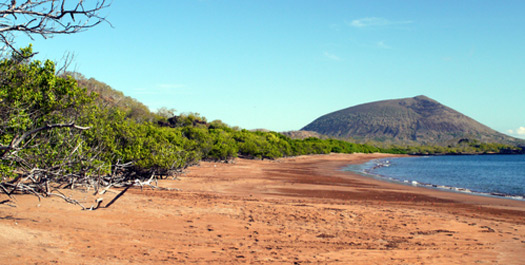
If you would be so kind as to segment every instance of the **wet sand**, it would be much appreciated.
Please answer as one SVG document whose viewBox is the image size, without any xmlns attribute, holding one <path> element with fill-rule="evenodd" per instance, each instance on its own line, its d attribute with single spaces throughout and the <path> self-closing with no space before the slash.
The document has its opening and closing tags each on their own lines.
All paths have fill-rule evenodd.
<svg viewBox="0 0 525 265">
<path fill-rule="evenodd" d="M 162 180 L 158 186 L 183 189 L 180 191 L 168 191 L 131 189 L 110 207 L 87 212 L 58 198 L 47 198 L 40 201 L 34 196 L 17 196 L 17 208 L 0 205 L 0 264 L 300 264 L 525 264 L 525 202 L 455 193 L 414 187 L 379 181 L 339 170 L 349 163 L 362 163 L 371 159 L 390 156 L 382 154 L 332 154 L 281 159 L 273 161 L 260 161 L 237 159 L 233 164 L 205 163 L 191 168 L 176 180 Z M 92 194 L 78 191 L 64 191 L 87 204 L 97 199 Z M 104 195 L 105 204 L 113 198 L 119 190 Z"/>
</svg>

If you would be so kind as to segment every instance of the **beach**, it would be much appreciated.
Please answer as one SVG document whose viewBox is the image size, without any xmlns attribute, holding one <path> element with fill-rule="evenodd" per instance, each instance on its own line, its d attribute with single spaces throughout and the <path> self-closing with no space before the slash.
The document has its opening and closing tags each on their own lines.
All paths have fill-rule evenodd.
<svg viewBox="0 0 525 265">
<path fill-rule="evenodd" d="M 449 192 L 380 181 L 341 170 L 345 165 L 394 156 L 385 154 L 331 154 L 294 157 L 275 160 L 258 160 L 236 159 L 231 163 L 201 162 L 199 166 L 191 167 L 175 179 L 160 180 L 159 187 L 177 188 L 181 191 L 132 188 L 108 208 L 86 211 L 59 198 L 46 198 L 39 201 L 34 195 L 16 195 L 16 208 L 0 205 L 0 264 L 301 264 L 525 264 L 525 202 L 521 201 Z M 63 190 L 68 194 L 88 205 L 98 198 L 89 192 Z M 121 191 L 116 189 L 104 194 L 104 205 Z"/>
</svg>

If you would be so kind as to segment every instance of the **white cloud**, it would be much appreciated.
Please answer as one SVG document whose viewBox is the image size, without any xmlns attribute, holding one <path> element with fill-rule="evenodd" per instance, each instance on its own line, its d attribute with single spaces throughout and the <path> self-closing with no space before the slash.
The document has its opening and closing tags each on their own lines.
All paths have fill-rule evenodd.
<svg viewBox="0 0 525 265">
<path fill-rule="evenodd" d="M 404 21 L 392 21 L 384 18 L 374 17 L 367 17 L 365 18 L 357 19 L 350 21 L 352 22 L 347 22 L 348 25 L 354 27 L 358 28 L 375 27 L 381 27 L 393 25 L 410 24 L 414 22 L 408 20 Z"/>
<path fill-rule="evenodd" d="M 327 57 L 329 59 L 337 61 L 341 61 L 342 59 L 338 56 L 332 53 L 325 51 L 323 52 L 325 53 L 323 53 L 325 57 Z"/>
<path fill-rule="evenodd" d="M 512 135 L 520 137 L 524 137 L 525 135 L 525 126 L 521 126 L 523 127 L 520 127 L 514 130 L 512 129 L 507 130 L 508 133 Z"/>
<path fill-rule="evenodd" d="M 381 49 L 392 49 L 392 47 L 386 44 L 385 43 L 384 41 L 380 41 L 376 43 L 376 46 Z"/>
</svg>

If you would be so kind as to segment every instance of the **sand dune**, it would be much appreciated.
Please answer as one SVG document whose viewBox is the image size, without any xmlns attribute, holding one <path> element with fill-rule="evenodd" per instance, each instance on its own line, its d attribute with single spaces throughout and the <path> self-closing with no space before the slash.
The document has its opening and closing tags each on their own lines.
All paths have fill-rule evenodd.
<svg viewBox="0 0 525 265">
<path fill-rule="evenodd" d="M 367 154 L 337 155 L 333 154 L 282 159 L 274 161 L 258 161 L 238 159 L 233 164 L 205 163 L 191 168 L 177 180 L 160 181 L 159 186 L 181 188 L 183 191 L 167 191 L 131 189 L 111 207 L 94 211 L 84 211 L 57 198 L 50 198 L 39 201 L 33 196 L 17 196 L 17 208 L 0 206 L 0 264 L 175 264 L 180 263 L 203 264 L 483 264 L 525 264 L 525 202 L 458 194 L 381 182 L 338 170 L 343 166 L 389 155 Z M 64 191 L 87 203 L 96 199 L 91 194 L 78 191 Z M 116 194 L 105 194 L 107 202 Z"/>
</svg>

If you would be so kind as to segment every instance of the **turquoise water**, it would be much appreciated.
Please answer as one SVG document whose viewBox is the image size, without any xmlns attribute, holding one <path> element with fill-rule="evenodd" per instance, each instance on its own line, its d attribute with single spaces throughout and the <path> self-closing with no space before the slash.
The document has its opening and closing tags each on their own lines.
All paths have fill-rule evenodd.
<svg viewBox="0 0 525 265">
<path fill-rule="evenodd" d="M 413 185 L 461 192 L 504 197 L 521 200 L 525 199 L 525 155 L 466 155 L 464 156 L 429 156 L 394 158 L 374 160 L 364 164 L 348 166 L 345 170 L 357 172 L 371 177 Z"/>
</svg>

